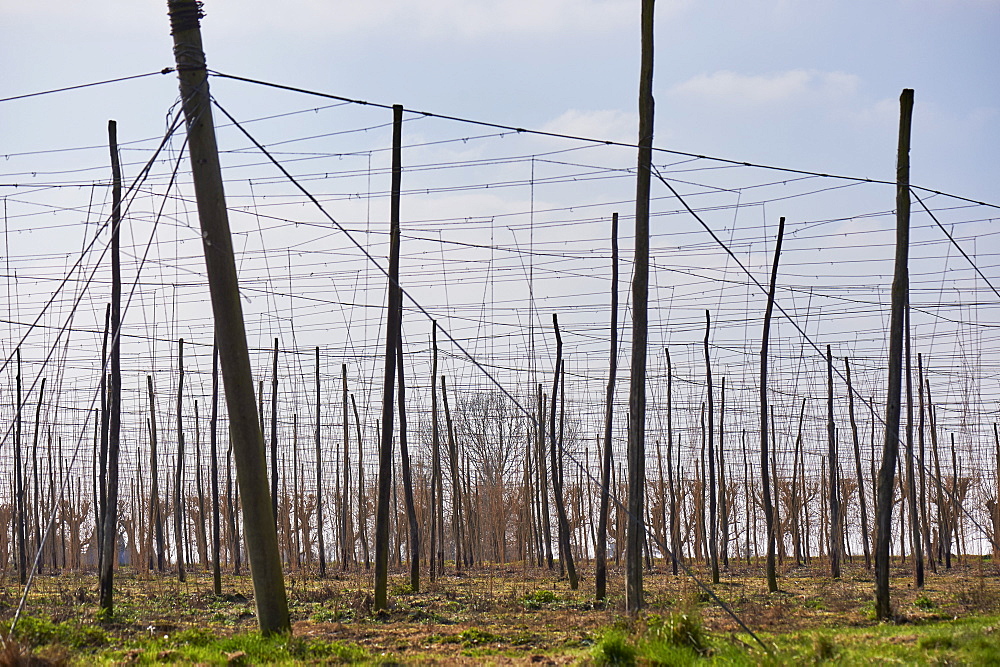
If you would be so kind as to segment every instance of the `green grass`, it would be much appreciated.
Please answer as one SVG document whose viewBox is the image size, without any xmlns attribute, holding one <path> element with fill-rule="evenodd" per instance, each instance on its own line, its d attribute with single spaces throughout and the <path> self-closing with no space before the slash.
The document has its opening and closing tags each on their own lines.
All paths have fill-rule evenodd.
<svg viewBox="0 0 1000 667">
<path fill-rule="evenodd" d="M 788 633 L 761 637 L 773 652 L 770 656 L 747 636 L 730 636 L 710 633 L 704 627 L 696 610 L 675 612 L 663 617 L 650 615 L 630 629 L 621 625 L 609 627 L 601 634 L 590 652 L 590 662 L 596 665 L 682 665 L 705 664 L 743 665 L 862 665 L 883 662 L 920 665 L 1000 665 L 1000 617 L 981 617 L 949 621 L 936 621 L 919 624 L 885 624 L 862 628 L 834 628 Z"/>
<path fill-rule="evenodd" d="M 69 656 L 78 664 L 92 664 L 101 662 L 143 664 L 181 663 L 224 664 L 285 664 L 304 663 L 347 664 L 370 660 L 367 651 L 353 644 L 337 641 L 312 640 L 286 635 L 264 637 L 257 633 L 246 633 L 223 637 L 208 629 L 190 628 L 162 635 L 138 636 L 124 642 L 116 642 L 99 626 L 69 621 L 58 622 L 27 616 L 20 619 L 12 636 L 23 647 L 29 648 L 37 654 L 51 654 Z M 9 622 L 0 625 L 4 637 L 8 635 Z"/>
<path fill-rule="evenodd" d="M 239 634 L 223 638 L 216 637 L 209 631 L 201 629 L 189 629 L 165 637 L 133 642 L 131 647 L 110 653 L 101 657 L 116 662 L 126 659 L 136 664 L 149 664 L 165 662 L 215 664 L 287 664 L 321 662 L 347 664 L 361 662 L 369 659 L 367 652 L 358 646 L 343 642 L 309 640 L 286 635 L 264 637 L 257 633 Z"/>
<path fill-rule="evenodd" d="M 982 665 L 1000 664 L 1000 617 L 978 617 L 949 621 L 936 621 L 919 624 L 885 624 L 864 628 L 835 628 L 779 635 L 769 638 L 775 645 L 778 657 L 783 664 L 818 664 L 830 662 L 849 665 L 877 662 L 894 662 L 902 664 L 949 664 Z"/>
</svg>

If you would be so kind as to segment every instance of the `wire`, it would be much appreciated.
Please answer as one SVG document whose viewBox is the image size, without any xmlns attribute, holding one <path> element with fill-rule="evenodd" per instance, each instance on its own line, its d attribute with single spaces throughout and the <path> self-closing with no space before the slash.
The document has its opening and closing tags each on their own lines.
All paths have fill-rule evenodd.
<svg viewBox="0 0 1000 667">
<path fill-rule="evenodd" d="M 638 148 L 638 144 L 525 128 L 437 113 L 404 108 L 405 111 L 427 117 L 511 131 L 516 133 L 579 141 L 590 143 L 630 148 Z M 895 185 L 894 181 L 876 179 L 846 175 L 841 175 L 756 163 L 662 148 L 653 146 L 652 151 L 692 158 L 709 160 L 735 166 L 758 168 L 796 174 L 876 184 Z M 281 84 L 224 73 L 209 69 L 210 75 L 278 89 L 326 98 L 359 105 L 391 110 L 392 105 L 367 101 Z M 1000 209 L 1000 204 L 992 204 L 944 192 L 918 186 L 913 186 L 925 191 L 984 206 Z"/>
<path fill-rule="evenodd" d="M 132 80 L 158 75 L 163 75 L 171 73 L 175 70 L 171 67 L 166 67 L 159 71 L 135 75 L 71 86 L 25 94 L 4 98 L 0 98 L 0 103 L 30 98 L 40 96 L 92 87 Z"/>
</svg>

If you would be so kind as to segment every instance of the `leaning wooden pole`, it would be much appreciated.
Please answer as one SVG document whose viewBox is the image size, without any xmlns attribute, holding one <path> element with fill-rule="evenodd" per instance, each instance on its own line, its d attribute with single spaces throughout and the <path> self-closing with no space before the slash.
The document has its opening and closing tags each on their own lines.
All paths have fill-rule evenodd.
<svg viewBox="0 0 1000 667">
<path fill-rule="evenodd" d="M 556 371 L 554 377 L 551 409 L 549 414 L 550 420 L 549 430 L 551 471 L 553 486 L 553 494 L 557 512 L 560 561 L 565 566 L 571 590 L 578 590 L 578 580 L 571 550 L 569 524 L 565 507 L 563 493 L 563 480 L 559 473 L 561 452 L 557 456 L 557 437 L 555 420 L 557 395 L 559 388 L 559 381 L 563 366 L 562 351 L 562 341 L 558 323 L 557 313 L 553 313 L 553 323 L 556 340 Z"/>
<path fill-rule="evenodd" d="M 617 371 L 618 339 L 618 248 L 618 212 L 612 213 L 611 245 L 612 255 L 612 265 L 610 335 L 610 349 L 609 374 L 606 392 L 601 473 L 600 505 L 595 552 L 595 578 L 596 598 L 599 602 L 606 598 L 607 586 L 607 536 L 610 496 L 610 483 L 613 452 L 612 437 L 614 394 Z"/>
<path fill-rule="evenodd" d="M 374 610 L 386 609 L 387 603 L 387 591 L 390 509 L 389 504 L 392 487 L 393 434 L 396 363 L 402 305 L 402 294 L 399 282 L 400 226 L 399 218 L 401 167 L 401 135 L 403 106 L 393 105 L 392 159 L 390 213 L 390 244 L 388 278 L 388 294 L 386 320 L 385 363 L 379 456 L 379 466 L 375 529 L 375 577 Z"/>
<path fill-rule="evenodd" d="M 871 566 L 870 537 L 868 516 L 864 488 L 864 477 L 862 473 L 859 435 L 854 406 L 854 393 L 852 385 L 849 358 L 845 357 L 844 361 L 847 387 L 849 414 L 855 458 L 861 528 L 862 533 L 861 538 L 865 560 L 866 569 L 870 570 Z"/>
<path fill-rule="evenodd" d="M 627 533 L 626 538 L 626 612 L 636 615 L 642 606 L 642 552 L 644 541 L 643 513 L 645 478 L 645 435 L 647 323 L 649 242 L 649 204 L 653 134 L 654 130 L 653 63 L 654 0 L 643 0 L 641 11 L 641 56 L 639 106 L 638 172 L 636 192 L 634 269 L 632 288 L 633 317 L 629 403 Z"/>
<path fill-rule="evenodd" d="M 121 277 L 119 251 L 119 238 L 121 222 L 121 172 L 118 151 L 116 122 L 112 120 L 108 124 L 109 139 L 113 179 L 112 237 L 112 258 L 111 340 L 110 355 L 110 394 L 108 400 L 109 418 L 106 503 L 102 536 L 103 540 L 100 579 L 100 607 L 110 616 L 113 612 L 113 574 L 118 532 L 118 480 L 121 422 L 121 372 L 120 355 L 121 301 Z"/>
<path fill-rule="evenodd" d="M 885 429 L 881 467 L 878 475 L 875 568 L 876 617 L 880 620 L 889 620 L 892 616 L 889 587 L 889 561 L 890 553 L 893 485 L 899 446 L 903 351 L 903 333 L 906 305 L 908 301 L 908 263 L 910 202 L 909 191 L 909 153 L 913 100 L 913 89 L 904 89 L 900 97 L 900 118 L 897 163 L 896 214 L 897 225 L 894 276 L 891 293 L 891 311 Z"/>
<path fill-rule="evenodd" d="M 408 524 L 408 534 L 410 581 L 410 586 L 413 593 L 419 593 L 420 589 L 419 581 L 420 577 L 420 547 L 421 543 L 415 503 L 407 435 L 405 384 L 405 376 L 403 362 L 403 351 L 402 336 L 398 338 L 397 351 L 398 400 L 399 408 L 399 431 L 401 466 L 403 480 L 405 508 Z"/>
<path fill-rule="evenodd" d="M 168 0 L 168 4 L 180 92 L 187 125 L 188 143 L 217 336 L 226 344 L 219 347 L 239 491 L 242 496 L 245 539 L 252 575 L 258 619 L 262 634 L 290 632 L 289 614 L 273 515 L 271 510 L 263 441 L 258 419 L 235 262 L 214 129 L 207 74 L 200 29 L 201 10 L 197 0 Z"/>
<path fill-rule="evenodd" d="M 778 266 L 783 238 L 785 218 L 781 217 L 774 251 L 768 295 L 764 317 L 762 341 L 760 356 L 760 433 L 761 489 L 767 536 L 765 571 L 769 593 L 778 591 L 775 559 L 776 541 L 776 520 L 771 488 L 769 467 L 767 378 L 768 374 L 768 352 L 770 328 L 775 292 Z"/>
</svg>

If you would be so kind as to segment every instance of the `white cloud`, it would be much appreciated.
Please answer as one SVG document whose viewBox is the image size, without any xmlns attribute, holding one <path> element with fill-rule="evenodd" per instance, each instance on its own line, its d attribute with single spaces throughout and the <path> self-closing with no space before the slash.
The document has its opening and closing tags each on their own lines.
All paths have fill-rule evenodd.
<svg viewBox="0 0 1000 667">
<path fill-rule="evenodd" d="M 796 69 L 784 72 L 761 75 L 748 75 L 725 70 L 709 74 L 700 74 L 673 87 L 670 92 L 675 95 L 723 101 L 729 104 L 764 106 L 787 103 L 827 103 L 841 101 L 851 98 L 856 94 L 860 81 L 858 76 L 841 72 L 823 72 L 815 70 Z"/>
</svg>

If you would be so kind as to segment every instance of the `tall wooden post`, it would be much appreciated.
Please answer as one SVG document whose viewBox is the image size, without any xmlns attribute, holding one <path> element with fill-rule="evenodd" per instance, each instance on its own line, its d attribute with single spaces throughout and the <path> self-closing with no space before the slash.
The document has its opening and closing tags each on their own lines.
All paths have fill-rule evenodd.
<svg viewBox="0 0 1000 667">
<path fill-rule="evenodd" d="M 869 524 L 864 488 L 864 477 L 862 473 L 860 447 L 858 428 L 854 408 L 854 394 L 852 385 L 849 359 L 845 356 L 844 360 L 847 386 L 849 414 L 854 449 L 857 479 L 863 551 L 867 570 L 871 568 L 871 558 Z"/>
<path fill-rule="evenodd" d="M 834 418 L 833 368 L 831 346 L 827 344 L 827 377 L 828 389 L 827 404 L 828 408 L 827 423 L 828 445 L 828 456 L 830 472 L 829 498 L 830 514 L 830 534 L 829 549 L 831 564 L 831 576 L 836 579 L 841 577 L 841 547 L 843 540 L 843 534 L 841 516 L 838 451 Z"/>
<path fill-rule="evenodd" d="M 177 453 L 177 462 L 174 480 L 174 525 L 176 556 L 179 581 L 184 582 L 186 578 L 185 568 L 184 539 L 183 527 L 185 522 L 184 517 L 183 481 L 185 445 L 182 421 L 182 407 L 184 374 L 183 365 L 183 339 L 179 339 L 178 356 L 178 369 L 179 375 L 176 405 Z"/>
<path fill-rule="evenodd" d="M 387 309 L 386 321 L 385 364 L 381 421 L 381 433 L 375 535 L 375 586 L 374 605 L 375 611 L 385 609 L 387 604 L 387 591 L 390 509 L 389 504 L 392 487 L 392 467 L 394 407 L 394 386 L 396 371 L 396 360 L 402 308 L 402 294 L 399 282 L 400 226 L 399 216 L 401 169 L 401 135 L 403 106 L 393 105 L 392 164 L 390 210 L 390 242 Z"/>
<path fill-rule="evenodd" d="M 398 338 L 397 353 L 397 364 L 398 388 L 400 453 L 404 490 L 405 511 L 407 515 L 410 577 L 410 585 L 413 593 L 419 593 L 420 563 L 420 538 L 418 522 L 415 505 L 407 437 L 405 386 L 405 376 L 403 362 L 403 351 L 402 336 Z"/>
<path fill-rule="evenodd" d="M 150 530 L 155 532 L 156 544 L 156 565 L 157 571 L 162 572 L 165 567 L 165 545 L 162 510 L 159 494 L 158 465 L 157 447 L 158 443 L 158 431 L 156 421 L 156 410 L 152 376 L 148 374 L 147 379 L 148 394 L 150 407 L 150 416 L 148 422 L 150 438 L 150 465 L 151 487 Z"/>
<path fill-rule="evenodd" d="M 16 354 L 17 369 L 16 374 L 16 411 L 14 429 L 14 501 L 15 523 L 14 537 L 17 541 L 17 568 L 21 585 L 25 585 L 27 581 L 27 559 L 24 497 L 25 496 L 21 446 L 22 408 L 22 385 L 20 348 L 16 347 Z M 104 569 L 101 570 L 101 591 L 103 596 Z"/>
<path fill-rule="evenodd" d="M 571 550 L 569 525 L 565 508 L 563 494 L 563 481 L 559 471 L 561 467 L 559 459 L 561 455 L 557 458 L 557 438 L 555 418 L 557 395 L 559 388 L 559 381 L 563 364 L 562 355 L 562 341 L 558 324 L 557 314 L 553 313 L 553 323 L 557 344 L 556 370 L 553 383 L 552 406 L 549 414 L 550 420 L 550 457 L 553 492 L 557 512 L 559 545 L 560 551 L 560 563 L 565 566 L 569 580 L 570 588 L 574 590 L 578 589 L 578 581 Z"/>
<path fill-rule="evenodd" d="M 440 447 L 440 433 L 438 416 L 437 389 L 438 349 L 436 332 L 437 328 L 436 321 L 432 321 L 432 374 L 430 387 L 431 393 L 431 429 L 432 451 L 431 490 L 430 511 L 431 515 L 430 566 L 430 579 L 434 582 L 437 571 L 443 574 L 444 566 L 444 533 L 443 510 L 443 480 Z"/>
<path fill-rule="evenodd" d="M 288 607 L 268 486 L 263 440 L 258 421 L 236 269 L 215 135 L 207 74 L 199 23 L 202 14 L 197 0 L 168 0 L 176 66 L 187 127 L 190 155 L 216 330 L 219 339 L 226 342 L 219 348 L 239 487 L 243 500 L 244 528 L 254 587 L 256 608 L 262 634 L 290 631 Z"/>
<path fill-rule="evenodd" d="M 121 222 L 121 173 L 118 151 L 116 121 L 110 120 L 108 126 L 113 182 L 112 235 L 112 283 L 110 367 L 109 426 L 106 503 L 103 530 L 102 567 L 100 579 L 100 607 L 109 615 L 113 613 L 113 573 L 116 554 L 118 527 L 118 477 L 121 423 L 121 368 L 120 364 L 121 294 L 121 277 L 119 251 L 119 238 Z"/>
<path fill-rule="evenodd" d="M 905 383 L 907 416 L 906 425 L 906 500 L 909 505 L 909 517 L 911 541 L 911 551 L 913 555 L 914 575 L 914 586 L 921 589 L 924 585 L 924 563 L 922 541 L 920 530 L 920 517 L 917 502 L 917 484 L 914 466 L 915 458 L 913 435 L 914 418 L 913 407 L 912 370 L 909 299 L 907 294 L 907 299 L 904 322 L 904 331 Z"/>
<path fill-rule="evenodd" d="M 894 276 L 891 293 L 891 309 L 885 429 L 881 467 L 878 475 L 875 571 L 876 617 L 881 620 L 889 620 L 892 615 L 889 586 L 889 575 L 893 484 L 898 453 L 902 378 L 904 312 L 908 299 L 908 265 L 910 201 L 909 190 L 909 153 L 913 100 L 913 89 L 904 89 L 900 97 L 900 119 L 897 162 L 896 211 L 897 226 Z"/>
<path fill-rule="evenodd" d="M 709 540 L 709 557 L 713 584 L 718 584 L 720 580 L 717 537 L 718 529 L 716 475 L 716 464 L 714 440 L 714 408 L 713 385 L 709 352 L 709 339 L 711 328 L 710 312 L 706 309 L 706 326 L 703 344 L 706 367 L 707 398 L 708 414 L 707 450 L 709 478 L 709 511 L 710 515 Z"/>
<path fill-rule="evenodd" d="M 100 414 L 100 430 L 98 474 L 98 488 L 99 492 L 96 499 L 98 513 L 95 524 L 98 543 L 98 571 L 103 571 L 102 563 L 103 547 L 103 527 L 106 510 L 107 474 L 107 452 L 110 423 L 109 422 L 107 380 L 108 376 L 107 359 L 108 342 L 110 330 L 111 302 L 106 307 L 104 330 L 101 355 L 100 382 L 101 401 Z"/>
<path fill-rule="evenodd" d="M 272 513 L 275 518 L 275 525 L 277 531 L 278 519 L 278 487 L 279 483 L 278 460 L 277 421 L 278 365 L 278 338 L 274 338 L 273 352 L 272 379 L 270 441 L 271 467 L 271 497 Z M 261 420 L 263 420 L 263 412 L 261 411 Z"/>
<path fill-rule="evenodd" d="M 218 408 L 218 340 L 213 340 L 212 398 L 210 425 L 211 476 L 213 526 L 212 543 L 213 587 L 214 595 L 222 595 L 220 553 L 221 541 L 219 495 L 218 460 L 217 434 Z"/>
<path fill-rule="evenodd" d="M 764 317 L 760 364 L 760 447 L 762 495 L 767 538 L 765 570 L 769 593 L 778 591 L 775 557 L 777 519 L 772 498 L 768 454 L 768 415 L 767 382 L 768 352 L 770 328 L 776 284 L 778 266 L 783 238 L 785 218 L 781 217 L 774 251 L 768 295 Z"/>
<path fill-rule="evenodd" d="M 634 616 L 642 608 L 642 550 L 644 542 L 643 512 L 645 479 L 645 417 L 646 397 L 645 392 L 646 368 L 649 240 L 649 204 L 653 135 L 654 131 L 653 54 L 654 0 L 643 0 L 641 12 L 641 56 L 639 106 L 639 140 L 635 219 L 635 249 L 632 291 L 633 319 L 629 405 L 627 533 L 626 540 L 626 611 Z"/>
<path fill-rule="evenodd" d="M 321 578 L 326 576 L 326 560 L 324 534 L 323 496 L 322 473 L 321 430 L 321 396 L 320 373 L 320 348 L 316 345 L 315 352 L 316 367 L 315 372 L 315 411 L 316 415 L 315 434 L 316 478 L 316 500 L 319 573 Z"/>
<path fill-rule="evenodd" d="M 617 371 L 618 340 L 617 336 L 618 322 L 618 212 L 612 214 L 611 244 L 612 254 L 611 311 L 610 324 L 610 349 L 609 374 L 605 399 L 605 410 L 601 475 L 600 508 L 595 549 L 595 577 L 596 599 L 600 601 L 606 598 L 607 565 L 607 536 L 613 451 L 612 437 L 614 393 Z"/>
</svg>

